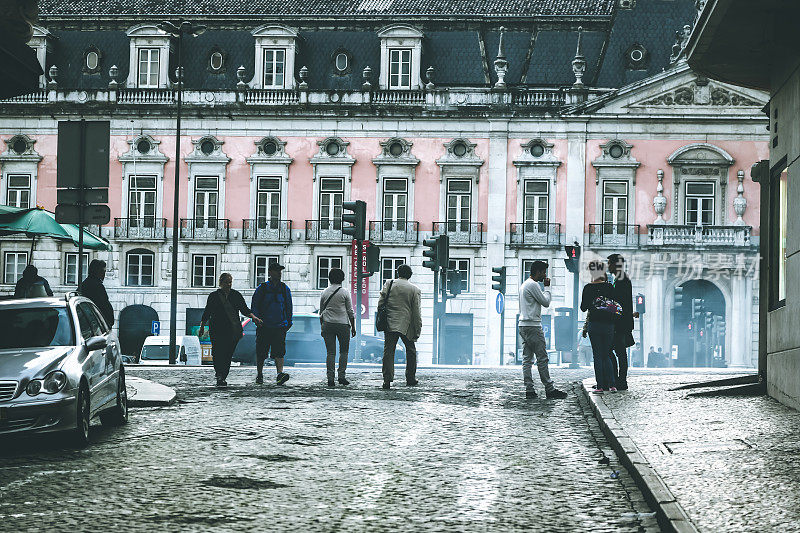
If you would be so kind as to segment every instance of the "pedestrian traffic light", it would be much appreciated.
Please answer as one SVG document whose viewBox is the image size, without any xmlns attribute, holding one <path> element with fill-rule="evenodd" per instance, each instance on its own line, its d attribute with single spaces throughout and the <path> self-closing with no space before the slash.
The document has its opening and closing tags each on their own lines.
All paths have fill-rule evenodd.
<svg viewBox="0 0 800 533">
<path fill-rule="evenodd" d="M 568 271 L 572 273 L 578 273 L 579 269 L 579 266 L 581 250 L 580 246 L 570 246 L 565 246 L 565 250 L 567 257 L 565 260 L 565 265 Z"/>
<path fill-rule="evenodd" d="M 439 247 L 439 236 L 423 240 L 423 245 L 429 249 L 423 250 L 423 256 L 430 259 L 423 261 L 423 267 L 428 268 L 437 273 L 441 265 L 438 263 L 439 255 L 438 251 Z"/>
<path fill-rule="evenodd" d="M 354 240 L 361 241 L 365 240 L 366 216 L 366 202 L 359 200 L 355 201 L 347 202 L 342 202 L 342 209 L 350 213 L 343 212 L 342 217 L 342 234 L 352 236 Z"/>
<path fill-rule="evenodd" d="M 699 315 L 703 306 L 704 300 L 696 298 L 691 300 L 691 315 L 693 318 Z"/>
<path fill-rule="evenodd" d="M 380 271 L 380 247 L 374 244 L 370 243 L 367 249 L 366 254 L 366 271 L 370 276 L 376 272 Z"/>
<path fill-rule="evenodd" d="M 640 315 L 645 314 L 646 309 L 645 304 L 645 297 L 643 294 L 639 293 L 636 297 L 636 310 Z"/>
<path fill-rule="evenodd" d="M 493 282 L 492 289 L 498 291 L 504 295 L 506 291 L 506 269 L 505 265 L 500 267 L 494 267 L 491 269 L 494 274 L 491 278 Z"/>
<path fill-rule="evenodd" d="M 448 291 L 453 297 L 460 295 L 462 291 L 463 280 L 461 272 L 456 270 L 448 270 L 447 273 L 447 285 Z"/>
<path fill-rule="evenodd" d="M 682 307 L 683 301 L 683 292 L 684 288 L 682 287 L 675 287 L 674 292 L 674 308 L 678 308 Z"/>
</svg>

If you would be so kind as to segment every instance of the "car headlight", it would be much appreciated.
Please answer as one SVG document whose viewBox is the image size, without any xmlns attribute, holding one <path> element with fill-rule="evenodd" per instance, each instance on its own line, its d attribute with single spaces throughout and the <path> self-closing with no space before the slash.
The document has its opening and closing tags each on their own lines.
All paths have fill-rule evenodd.
<svg viewBox="0 0 800 533">
<path fill-rule="evenodd" d="M 33 380 L 29 382 L 26 388 L 27 395 L 34 396 L 40 393 L 42 388 L 42 380 Z"/>
<path fill-rule="evenodd" d="M 65 373 L 57 370 L 46 376 L 43 382 L 43 388 L 45 393 L 52 394 L 59 392 L 65 387 L 67 381 L 67 377 Z"/>
</svg>

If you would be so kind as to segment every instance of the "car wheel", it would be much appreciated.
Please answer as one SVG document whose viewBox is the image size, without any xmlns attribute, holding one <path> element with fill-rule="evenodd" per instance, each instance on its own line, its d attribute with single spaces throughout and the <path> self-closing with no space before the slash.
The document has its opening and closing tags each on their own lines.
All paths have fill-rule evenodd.
<svg viewBox="0 0 800 533">
<path fill-rule="evenodd" d="M 101 413 L 100 418 L 103 425 L 114 426 L 125 425 L 128 421 L 128 414 L 127 391 L 125 381 L 124 367 L 120 367 L 115 407 L 104 413 Z"/>
<path fill-rule="evenodd" d="M 90 413 L 90 400 L 88 387 L 84 384 L 81 384 L 79 390 L 76 401 L 76 426 L 72 434 L 72 439 L 76 447 L 84 447 L 88 445 L 89 441 Z"/>
</svg>

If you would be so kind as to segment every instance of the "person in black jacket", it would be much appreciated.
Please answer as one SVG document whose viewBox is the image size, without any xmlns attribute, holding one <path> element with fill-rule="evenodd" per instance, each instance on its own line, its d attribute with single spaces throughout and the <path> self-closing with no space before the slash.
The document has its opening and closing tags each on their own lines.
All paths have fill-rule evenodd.
<svg viewBox="0 0 800 533">
<path fill-rule="evenodd" d="M 608 257 L 608 270 L 612 277 L 611 282 L 614 289 L 614 300 L 621 304 L 622 310 L 622 316 L 617 320 L 612 346 L 612 358 L 613 371 L 616 381 L 617 390 L 628 390 L 627 382 L 628 362 L 627 348 L 635 344 L 632 332 L 634 328 L 634 318 L 638 318 L 639 314 L 633 310 L 632 283 L 625 269 L 625 260 L 620 254 L 613 254 Z"/>
<path fill-rule="evenodd" d="M 113 306 L 110 303 L 103 281 L 106 273 L 106 261 L 95 259 L 90 262 L 88 269 L 88 276 L 81 284 L 79 290 L 80 294 L 91 300 L 99 309 L 108 326 L 112 327 L 115 323 Z"/>
<path fill-rule="evenodd" d="M 38 268 L 30 264 L 25 267 L 22 277 L 16 282 L 14 297 L 21 298 L 42 297 L 47 296 L 53 297 L 53 293 L 46 279 L 38 275 Z"/>
<path fill-rule="evenodd" d="M 592 346 L 595 375 L 598 384 L 592 393 L 601 394 L 605 391 L 616 392 L 615 381 L 611 361 L 612 357 L 611 352 L 616 320 L 616 316 L 597 307 L 598 298 L 607 299 L 613 299 L 614 294 L 612 285 L 606 281 L 605 263 L 601 261 L 590 261 L 588 267 L 592 281 L 584 286 L 580 306 L 581 311 L 587 311 L 586 328 Z"/>
<path fill-rule="evenodd" d="M 209 295 L 201 320 L 198 336 L 202 337 L 207 323 L 209 324 L 212 347 L 212 355 L 216 378 L 216 386 L 221 387 L 227 386 L 226 380 L 230 369 L 232 356 L 236 347 L 243 334 L 239 313 L 252 319 L 258 327 L 263 322 L 248 308 L 242 295 L 232 288 L 232 276 L 228 273 L 222 273 L 219 279 L 220 288 Z"/>
</svg>

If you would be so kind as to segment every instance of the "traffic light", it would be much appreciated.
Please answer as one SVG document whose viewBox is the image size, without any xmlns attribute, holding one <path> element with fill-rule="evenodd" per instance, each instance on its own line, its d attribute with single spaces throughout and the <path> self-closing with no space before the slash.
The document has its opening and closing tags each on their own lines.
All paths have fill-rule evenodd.
<svg viewBox="0 0 800 533">
<path fill-rule="evenodd" d="M 366 202 L 359 200 L 355 201 L 343 202 L 342 207 L 343 211 L 350 211 L 342 214 L 342 234 L 352 236 L 354 240 L 361 241 L 365 240 L 366 218 Z"/>
<path fill-rule="evenodd" d="M 645 306 L 645 297 L 643 294 L 639 293 L 636 297 L 636 310 L 640 315 L 645 314 L 646 307 Z"/>
<path fill-rule="evenodd" d="M 370 243 L 367 249 L 366 254 L 366 272 L 371 275 L 380 270 L 380 247 L 376 245 Z"/>
<path fill-rule="evenodd" d="M 452 270 L 447 271 L 447 283 L 448 291 L 453 297 L 460 295 L 462 291 L 462 287 L 463 283 L 462 276 L 460 271 Z"/>
<path fill-rule="evenodd" d="M 423 256 L 430 259 L 423 261 L 423 267 L 428 268 L 435 272 L 439 270 L 440 265 L 438 261 L 439 257 L 438 248 L 439 250 L 439 237 L 435 237 L 423 240 L 423 245 L 429 249 L 423 250 Z"/>
<path fill-rule="evenodd" d="M 568 271 L 572 273 L 578 273 L 579 269 L 579 266 L 581 250 L 580 246 L 570 246 L 565 246 L 565 250 L 567 257 L 564 261 L 565 261 L 565 265 Z"/>
<path fill-rule="evenodd" d="M 449 269 L 449 236 L 444 234 L 438 236 L 438 245 L 437 249 L 438 257 L 438 262 L 442 269 Z"/>
<path fill-rule="evenodd" d="M 701 312 L 702 307 L 704 302 L 703 299 L 698 299 L 696 298 L 691 300 L 691 315 L 693 318 L 699 315 Z"/>
<path fill-rule="evenodd" d="M 705 330 L 709 330 L 713 327 L 714 321 L 713 315 L 711 311 L 706 311 L 705 314 Z"/>
<path fill-rule="evenodd" d="M 675 287 L 674 292 L 674 308 L 678 308 L 682 307 L 683 303 L 683 292 L 684 288 L 682 287 Z"/>
<path fill-rule="evenodd" d="M 504 295 L 506 291 L 506 266 L 500 267 L 494 267 L 491 269 L 494 274 L 491 279 L 493 283 L 492 289 L 498 291 Z"/>
</svg>

